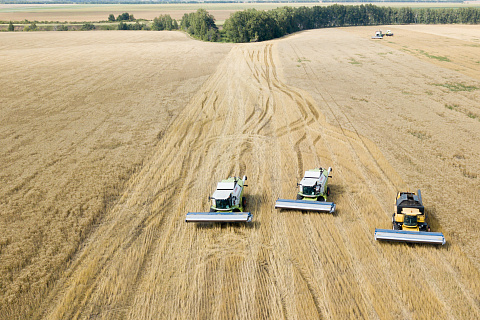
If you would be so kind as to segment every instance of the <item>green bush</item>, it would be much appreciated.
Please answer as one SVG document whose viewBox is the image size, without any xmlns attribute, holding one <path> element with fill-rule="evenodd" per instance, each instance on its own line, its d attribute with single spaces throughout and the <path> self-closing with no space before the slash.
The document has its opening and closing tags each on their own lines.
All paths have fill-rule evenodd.
<svg viewBox="0 0 480 320">
<path fill-rule="evenodd" d="M 33 22 L 29 25 L 31 26 L 26 26 L 24 29 L 24 31 L 37 31 L 38 29 L 38 28 L 35 22 Z"/>
<path fill-rule="evenodd" d="M 68 31 L 68 27 L 67 26 L 62 24 L 63 25 L 58 25 L 55 30 L 58 31 Z"/>
<path fill-rule="evenodd" d="M 161 15 L 158 17 L 154 18 L 152 26 L 152 29 L 157 31 L 166 30 L 177 30 L 178 28 L 178 24 L 176 20 L 172 19 L 170 15 L 166 14 L 167 15 Z"/>
<path fill-rule="evenodd" d="M 130 13 L 125 12 L 125 13 L 120 14 L 117 18 L 116 20 L 119 21 L 131 21 L 135 20 L 133 15 L 128 14 Z"/>
<path fill-rule="evenodd" d="M 129 28 L 128 24 L 127 24 L 122 21 L 118 24 L 118 30 L 129 30 Z"/>
<path fill-rule="evenodd" d="M 102 30 L 116 30 L 117 28 L 117 26 L 115 25 L 100 25 L 96 27 L 97 29 Z"/>
<path fill-rule="evenodd" d="M 137 21 L 136 23 L 132 24 L 128 24 L 122 21 L 118 24 L 117 30 L 146 30 L 150 29 L 145 25 L 147 24 L 141 24 Z"/>
<path fill-rule="evenodd" d="M 184 14 L 180 24 L 181 29 L 184 30 L 194 37 L 206 41 L 215 41 L 219 38 L 218 29 L 215 23 L 215 18 L 211 15 L 204 9 L 200 9 L 195 12 L 187 14 Z"/>
<path fill-rule="evenodd" d="M 85 25 L 84 23 L 80 29 L 82 31 L 84 31 L 95 30 L 95 26 L 91 23 L 85 23 Z"/>
</svg>

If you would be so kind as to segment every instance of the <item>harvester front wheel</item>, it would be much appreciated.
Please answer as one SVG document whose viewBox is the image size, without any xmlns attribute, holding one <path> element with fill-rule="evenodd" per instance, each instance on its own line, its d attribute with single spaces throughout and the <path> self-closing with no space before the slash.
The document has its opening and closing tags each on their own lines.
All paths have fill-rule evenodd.
<svg viewBox="0 0 480 320">
<path fill-rule="evenodd" d="M 303 200 L 303 197 L 299 194 L 297 194 L 297 198 L 295 199 L 299 200 Z"/>
<path fill-rule="evenodd" d="M 242 207 L 245 209 L 247 203 L 246 198 L 247 197 L 242 197 Z"/>
<path fill-rule="evenodd" d="M 330 196 L 330 189 L 328 186 L 327 189 L 326 195 L 329 196 Z"/>
</svg>

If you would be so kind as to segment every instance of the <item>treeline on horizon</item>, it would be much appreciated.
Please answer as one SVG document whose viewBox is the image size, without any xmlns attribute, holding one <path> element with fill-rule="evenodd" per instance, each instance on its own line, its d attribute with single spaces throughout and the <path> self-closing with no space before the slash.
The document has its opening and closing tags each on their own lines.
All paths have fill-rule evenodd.
<svg viewBox="0 0 480 320">
<path fill-rule="evenodd" d="M 200 9 L 196 12 L 184 15 L 179 27 L 196 38 L 207 41 L 247 42 L 271 40 L 299 31 L 313 29 L 333 27 L 358 26 L 393 24 L 480 24 L 480 8 L 442 8 L 434 9 L 430 8 L 386 7 L 381 7 L 370 4 L 353 6 L 335 4 L 328 6 L 300 7 L 282 7 L 267 11 L 261 11 L 254 9 L 234 12 L 224 23 L 223 30 L 219 30 L 215 24 L 215 18 L 204 9 Z"/>
</svg>

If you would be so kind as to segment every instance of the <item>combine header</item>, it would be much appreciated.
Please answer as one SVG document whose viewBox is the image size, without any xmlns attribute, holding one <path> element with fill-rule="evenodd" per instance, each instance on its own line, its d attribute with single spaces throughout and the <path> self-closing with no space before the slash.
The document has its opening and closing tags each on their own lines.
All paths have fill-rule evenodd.
<svg viewBox="0 0 480 320">
<path fill-rule="evenodd" d="M 430 232 L 430 228 L 426 222 L 426 215 L 421 196 L 420 190 L 418 190 L 417 194 L 409 192 L 398 192 L 395 203 L 394 212 L 392 218 L 393 230 L 383 229 L 375 229 L 374 240 L 380 240 L 406 242 L 416 243 L 445 244 L 445 239 L 443 234 L 438 232 Z"/>
<path fill-rule="evenodd" d="M 185 221 L 188 222 L 252 222 L 252 214 L 249 212 L 244 212 L 246 201 L 243 192 L 247 178 L 245 175 L 242 180 L 236 177 L 231 177 L 218 183 L 216 190 L 210 198 L 211 202 L 210 212 L 191 212 L 187 213 Z"/>
<path fill-rule="evenodd" d="M 320 168 L 313 169 L 306 171 L 304 176 L 300 183 L 296 183 L 299 187 L 299 191 L 297 195 L 297 200 L 293 200 L 279 199 L 276 201 L 275 208 L 286 209 L 326 212 L 334 213 L 336 205 L 332 202 L 326 202 L 327 198 L 330 194 L 330 189 L 327 185 L 332 169 L 330 166 L 327 170 Z"/>
</svg>

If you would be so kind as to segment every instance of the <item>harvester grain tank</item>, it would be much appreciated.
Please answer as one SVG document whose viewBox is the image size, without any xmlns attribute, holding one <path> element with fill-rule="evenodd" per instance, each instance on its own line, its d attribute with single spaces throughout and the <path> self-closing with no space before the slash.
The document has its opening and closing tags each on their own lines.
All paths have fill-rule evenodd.
<svg viewBox="0 0 480 320">
<path fill-rule="evenodd" d="M 246 199 L 243 194 L 247 177 L 243 175 L 243 179 L 236 177 L 231 177 L 218 183 L 215 191 L 211 197 L 209 197 L 211 203 L 210 212 L 188 212 L 185 221 L 188 222 L 252 222 L 252 214 L 249 212 L 244 212 L 246 204 Z"/>
<path fill-rule="evenodd" d="M 392 230 L 384 229 L 375 229 L 375 240 L 380 240 L 406 242 L 417 243 L 445 244 L 445 239 L 443 234 L 438 232 L 430 232 L 430 228 L 426 221 L 427 216 L 423 204 L 420 189 L 417 193 L 409 192 L 398 192 L 395 202 L 394 211 L 392 218 Z"/>
<path fill-rule="evenodd" d="M 326 212 L 334 213 L 336 205 L 332 202 L 326 202 L 327 198 L 330 194 L 330 189 L 328 186 L 328 179 L 332 170 L 331 166 L 327 170 L 321 167 L 319 168 L 313 169 L 306 171 L 304 176 L 300 183 L 296 183 L 299 188 L 296 200 L 278 199 L 275 204 L 275 208 L 286 209 Z"/>
</svg>

